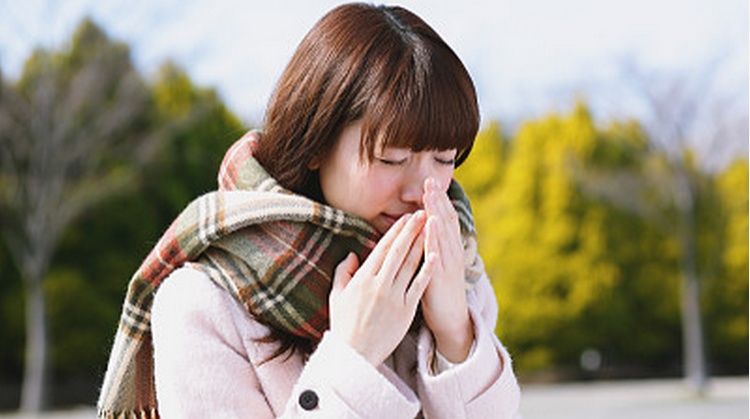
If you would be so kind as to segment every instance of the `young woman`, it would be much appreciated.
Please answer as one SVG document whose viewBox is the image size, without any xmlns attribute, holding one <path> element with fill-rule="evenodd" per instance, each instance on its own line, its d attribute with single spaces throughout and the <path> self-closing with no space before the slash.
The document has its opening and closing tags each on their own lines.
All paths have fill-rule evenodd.
<svg viewBox="0 0 750 419">
<path fill-rule="evenodd" d="M 322 18 L 303 39 L 282 76 L 269 103 L 263 130 L 250 132 L 228 150 L 219 172 L 219 189 L 196 200 L 177 218 L 131 280 L 99 402 L 100 417 L 233 418 L 510 418 L 517 417 L 520 393 L 507 352 L 494 334 L 498 306 L 479 257 L 468 201 L 451 176 L 469 153 L 480 122 L 474 85 L 457 56 L 425 22 L 404 8 L 349 4 L 337 7 Z"/>
</svg>

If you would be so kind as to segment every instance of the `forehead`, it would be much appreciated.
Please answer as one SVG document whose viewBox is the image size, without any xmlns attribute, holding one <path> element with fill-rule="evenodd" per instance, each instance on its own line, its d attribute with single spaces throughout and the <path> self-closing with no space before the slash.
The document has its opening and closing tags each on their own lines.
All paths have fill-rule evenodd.
<svg viewBox="0 0 750 419">
<path fill-rule="evenodd" d="M 397 129 L 388 131 L 388 128 L 378 130 L 372 127 L 367 127 L 366 121 L 359 121 L 358 124 L 360 136 L 360 148 L 363 153 L 371 158 L 373 153 L 389 151 L 409 151 L 413 152 L 458 150 L 462 145 L 454 141 L 447 142 L 429 133 L 419 132 L 411 132 Z"/>
</svg>

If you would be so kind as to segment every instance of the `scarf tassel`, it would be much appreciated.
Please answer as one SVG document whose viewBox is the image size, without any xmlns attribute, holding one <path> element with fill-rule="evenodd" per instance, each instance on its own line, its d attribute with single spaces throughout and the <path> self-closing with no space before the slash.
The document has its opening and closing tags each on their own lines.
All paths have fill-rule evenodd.
<svg viewBox="0 0 750 419">
<path fill-rule="evenodd" d="M 149 409 L 136 409 L 125 411 L 119 411 L 99 410 L 97 417 L 104 419 L 159 419 L 159 414 L 156 408 Z"/>
</svg>

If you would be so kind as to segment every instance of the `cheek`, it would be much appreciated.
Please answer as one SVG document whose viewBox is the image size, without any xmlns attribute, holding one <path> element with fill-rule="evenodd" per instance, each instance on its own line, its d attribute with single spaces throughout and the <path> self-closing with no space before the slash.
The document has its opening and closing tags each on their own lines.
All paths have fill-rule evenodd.
<svg viewBox="0 0 750 419">
<path fill-rule="evenodd" d="M 386 203 L 398 194 L 399 185 L 400 179 L 395 173 L 377 168 L 371 168 L 363 178 L 360 189 L 356 191 L 356 193 L 367 197 L 370 205 L 379 206 L 383 203 Z"/>
</svg>

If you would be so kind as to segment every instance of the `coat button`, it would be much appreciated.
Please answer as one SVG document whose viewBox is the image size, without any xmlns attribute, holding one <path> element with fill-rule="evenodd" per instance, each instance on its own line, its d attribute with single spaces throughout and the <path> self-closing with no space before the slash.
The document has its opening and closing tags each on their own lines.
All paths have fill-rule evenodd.
<svg viewBox="0 0 750 419">
<path fill-rule="evenodd" d="M 318 400 L 319 400 L 317 395 L 314 391 L 310 390 L 305 390 L 300 394 L 299 399 L 299 403 L 302 408 L 306 410 L 312 410 L 316 408 L 318 404 Z"/>
</svg>

